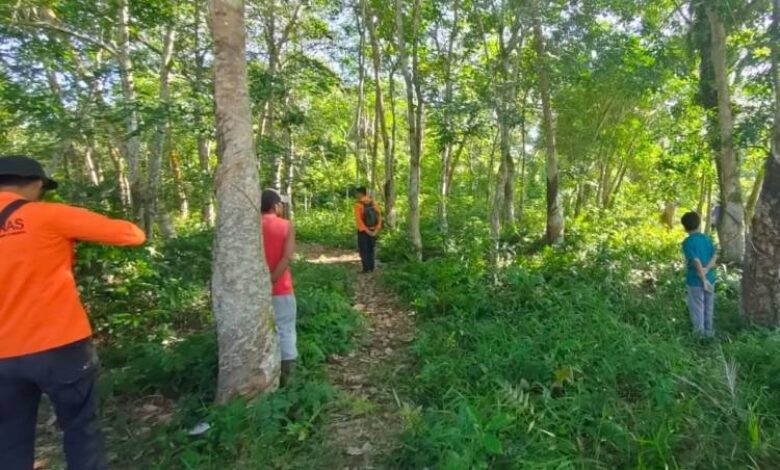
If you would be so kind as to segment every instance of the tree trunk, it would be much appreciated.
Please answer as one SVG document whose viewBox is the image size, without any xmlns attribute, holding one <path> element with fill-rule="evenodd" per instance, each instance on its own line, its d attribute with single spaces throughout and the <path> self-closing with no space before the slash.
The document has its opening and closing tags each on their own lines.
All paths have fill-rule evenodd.
<svg viewBox="0 0 780 470">
<path fill-rule="evenodd" d="M 711 234 L 713 230 L 712 223 L 712 211 L 713 207 L 712 200 L 712 195 L 713 191 L 711 178 L 707 177 L 707 185 L 706 208 L 706 215 L 705 233 Z"/>
<path fill-rule="evenodd" d="M 245 55 L 244 0 L 211 0 L 211 28 L 214 41 L 215 99 L 219 165 L 215 179 L 218 207 L 215 235 L 212 287 L 213 310 L 217 325 L 219 345 L 219 371 L 216 401 L 223 404 L 235 396 L 250 396 L 277 388 L 280 369 L 280 353 L 271 303 L 271 283 L 264 257 L 259 205 L 261 197 L 253 141 L 252 122 Z"/>
<path fill-rule="evenodd" d="M 507 168 L 505 185 L 504 190 L 503 211 L 502 209 L 505 225 L 511 227 L 515 227 L 516 221 L 515 205 L 516 179 L 516 172 L 515 163 L 511 153 L 509 151 L 505 163 Z"/>
<path fill-rule="evenodd" d="M 661 218 L 664 225 L 670 230 L 674 228 L 676 222 L 676 218 L 677 204 L 671 201 L 666 201 L 663 213 Z"/>
<path fill-rule="evenodd" d="M 703 171 L 702 173 L 700 185 L 699 198 L 697 205 L 697 213 L 701 216 L 703 216 L 704 212 L 703 213 L 706 202 L 707 194 L 707 182 L 708 178 L 707 177 L 706 172 Z"/>
<path fill-rule="evenodd" d="M 745 265 L 742 283 L 742 310 L 745 316 L 754 323 L 777 327 L 780 323 L 780 0 L 773 0 L 773 21 L 771 30 L 772 58 L 772 78 L 775 96 L 775 117 L 772 152 L 766 163 L 766 171 L 762 188 L 753 219 L 745 259 Z"/>
<path fill-rule="evenodd" d="M 503 200 L 505 196 L 505 190 L 507 175 L 507 170 L 503 158 L 499 165 L 498 175 L 496 181 L 490 217 L 491 241 L 491 261 L 495 263 L 497 259 L 499 245 L 499 241 L 501 233 L 501 213 L 503 206 Z"/>
<path fill-rule="evenodd" d="M 367 178 L 368 173 L 364 150 L 365 144 L 365 86 L 365 44 L 366 36 L 361 13 L 364 8 L 363 1 L 359 1 L 359 5 L 356 6 L 355 16 L 356 26 L 358 32 L 359 38 L 357 54 L 358 75 L 357 92 L 358 93 L 354 127 L 355 131 L 355 152 L 356 174 L 356 183 L 360 186 Z"/>
<path fill-rule="evenodd" d="M 172 225 L 167 223 L 168 216 L 162 218 L 161 213 L 166 211 L 165 202 L 161 200 L 163 195 L 161 191 L 161 175 L 163 156 L 165 155 L 169 125 L 170 92 L 169 83 L 171 64 L 176 36 L 174 25 L 169 25 L 165 32 L 159 72 L 160 81 L 159 96 L 159 105 L 163 111 L 156 127 L 154 149 L 152 157 L 149 163 L 148 176 L 148 191 L 146 197 L 148 201 L 148 210 L 146 216 L 149 220 L 145 225 L 147 237 L 151 239 L 153 235 L 153 223 L 157 220 L 166 223 L 161 223 L 160 227 L 167 225 L 166 230 L 161 230 L 164 236 L 175 236 L 175 232 L 171 233 Z"/>
<path fill-rule="evenodd" d="M 746 220 L 749 224 L 753 219 L 756 207 L 766 173 L 766 164 L 759 169 L 759 170 L 755 178 L 751 192 L 749 196 L 746 208 Z"/>
<path fill-rule="evenodd" d="M 85 164 L 88 174 L 90 182 L 94 185 L 98 185 L 102 183 L 103 177 L 101 169 L 96 158 L 96 148 L 94 136 L 90 132 L 86 137 L 86 146 L 84 156 Z"/>
<path fill-rule="evenodd" d="M 717 12 L 707 4 L 706 11 L 710 27 L 712 63 L 717 91 L 719 138 L 717 144 L 721 202 L 721 215 L 718 225 L 718 230 L 723 260 L 727 262 L 741 263 L 745 248 L 745 215 L 739 178 L 740 174 L 733 136 L 734 132 L 734 123 L 729 86 L 726 45 L 727 38 L 724 25 Z"/>
<path fill-rule="evenodd" d="M 295 149 L 293 132 L 292 127 L 288 125 L 286 130 L 287 134 L 288 147 L 285 159 L 285 173 L 284 194 L 289 198 L 288 207 L 288 215 L 291 219 L 294 211 L 293 202 L 293 192 L 294 174 L 295 170 L 294 166 L 295 162 Z"/>
<path fill-rule="evenodd" d="M 198 159 L 200 174 L 199 182 L 203 192 L 203 199 L 201 203 L 201 213 L 202 221 L 205 225 L 210 227 L 214 225 L 216 217 L 212 184 L 210 146 L 209 137 L 202 107 L 200 101 L 196 97 L 194 106 L 197 128 L 197 137 Z M 195 24 L 195 47 L 196 53 L 194 74 L 195 78 L 195 89 L 198 94 L 205 93 L 204 78 L 205 70 L 205 50 L 203 51 L 200 43 L 201 9 L 201 3 L 196 1 Z"/>
<path fill-rule="evenodd" d="M 214 207 L 214 201 L 210 183 L 211 179 L 210 150 L 209 143 L 206 136 L 201 131 L 197 137 L 199 164 L 201 178 L 205 183 L 206 190 L 205 191 L 201 216 L 204 223 L 209 226 L 213 226 L 216 218 L 216 213 Z"/>
<path fill-rule="evenodd" d="M 456 0 L 452 7 L 453 14 L 452 27 L 449 34 L 445 59 L 445 69 L 444 80 L 445 84 L 444 101 L 444 126 L 447 138 L 441 151 L 441 166 L 439 178 L 439 195 L 438 216 L 439 228 L 442 233 L 448 233 L 448 208 L 449 188 L 452 160 L 453 156 L 454 132 L 452 132 L 452 106 L 454 91 L 454 81 L 452 77 L 452 71 L 455 42 L 459 33 L 460 1 Z"/>
<path fill-rule="evenodd" d="M 189 215 L 189 201 L 185 187 L 184 177 L 182 172 L 181 159 L 178 151 L 174 148 L 170 153 L 169 159 L 170 163 L 170 167 L 176 190 L 180 215 L 186 219 Z"/>
<path fill-rule="evenodd" d="M 123 160 L 120 157 L 120 152 L 114 146 L 109 143 L 109 156 L 116 172 L 121 201 L 125 207 L 131 207 L 131 202 L 132 198 L 130 190 L 130 184 L 127 177 Z"/>
<path fill-rule="evenodd" d="M 530 90 L 526 89 L 523 95 L 520 120 L 521 144 L 520 153 L 521 151 L 521 169 L 520 178 L 521 186 L 520 199 L 518 207 L 518 219 L 521 223 L 524 217 L 527 191 L 526 172 L 527 161 L 526 142 L 526 111 L 528 94 Z"/>
<path fill-rule="evenodd" d="M 136 92 L 134 83 L 132 62 L 130 54 L 129 21 L 130 23 L 128 0 L 119 0 L 118 43 L 117 57 L 119 68 L 124 105 L 126 107 L 125 118 L 126 133 L 124 141 L 124 155 L 127 165 L 127 172 L 130 188 L 131 198 L 135 220 L 140 221 L 144 220 L 144 210 L 146 205 L 143 186 L 140 159 L 140 144 L 138 112 L 136 106 Z"/>
<path fill-rule="evenodd" d="M 419 205 L 420 189 L 420 162 L 422 150 L 422 132 L 423 100 L 418 63 L 419 59 L 418 53 L 420 13 L 420 0 L 413 0 L 412 11 L 413 32 L 412 55 L 412 63 L 410 68 L 404 35 L 403 18 L 403 0 L 396 0 L 396 22 L 399 53 L 403 75 L 406 83 L 407 105 L 407 115 L 409 130 L 410 158 L 409 179 L 409 207 L 408 220 L 409 236 L 417 259 L 422 259 L 422 239 L 420 229 L 420 209 Z"/>
<path fill-rule="evenodd" d="M 396 227 L 395 192 L 395 149 L 397 138 L 397 125 L 395 101 L 395 77 L 393 67 L 389 75 L 389 92 L 392 126 L 391 139 L 389 143 L 389 147 L 385 147 L 385 157 L 384 168 L 385 172 L 384 189 L 384 195 L 386 218 L 387 226 L 392 229 Z"/>
<path fill-rule="evenodd" d="M 559 180 L 555 133 L 550 93 L 550 80 L 547 66 L 544 39 L 539 18 L 535 18 L 534 33 L 536 37 L 536 48 L 538 64 L 539 86 L 543 110 L 543 132 L 545 137 L 547 182 L 547 210 L 546 239 L 548 244 L 558 244 L 563 242 L 564 236 L 564 222 L 563 209 L 560 202 L 559 187 Z"/>
</svg>

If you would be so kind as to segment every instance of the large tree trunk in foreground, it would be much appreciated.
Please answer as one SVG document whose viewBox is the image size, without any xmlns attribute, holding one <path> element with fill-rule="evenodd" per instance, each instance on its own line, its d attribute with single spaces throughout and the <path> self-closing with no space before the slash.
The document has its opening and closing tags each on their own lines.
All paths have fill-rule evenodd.
<svg viewBox="0 0 780 470">
<path fill-rule="evenodd" d="M 780 326 L 780 0 L 773 0 L 773 20 L 772 35 L 773 39 L 772 64 L 772 75 L 775 92 L 775 122 L 771 156 L 767 162 L 762 191 L 756 207 L 745 256 L 745 264 L 742 285 L 742 307 L 744 315 L 754 323 L 770 326 Z"/>
<path fill-rule="evenodd" d="M 718 168 L 720 180 L 721 208 L 721 217 L 717 225 L 723 260 L 727 262 L 741 263 L 745 248 L 745 213 L 739 179 L 740 175 L 734 140 L 734 123 L 729 86 L 726 46 L 727 37 L 723 22 L 714 9 L 708 6 L 706 10 L 710 28 L 712 64 L 717 91 L 719 138 L 717 142 L 718 160 Z"/>
<path fill-rule="evenodd" d="M 215 95 L 219 164 L 215 180 L 218 201 L 212 284 L 213 311 L 216 319 L 219 344 L 219 373 L 216 400 L 221 404 L 236 396 L 251 396 L 277 388 L 280 369 L 280 353 L 275 331 L 271 301 L 271 282 L 264 258 L 259 208 L 261 195 L 254 151 L 245 54 L 244 0 L 211 0 L 211 24 L 214 44 Z"/>
<path fill-rule="evenodd" d="M 547 66 L 544 39 L 538 17 L 534 26 L 539 75 L 539 87 L 543 110 L 543 126 L 546 148 L 547 194 L 547 212 L 546 239 L 548 244 L 558 244 L 564 241 L 564 225 L 563 208 L 560 201 L 559 188 L 559 178 L 554 125 L 550 93 L 550 80 Z"/>
</svg>

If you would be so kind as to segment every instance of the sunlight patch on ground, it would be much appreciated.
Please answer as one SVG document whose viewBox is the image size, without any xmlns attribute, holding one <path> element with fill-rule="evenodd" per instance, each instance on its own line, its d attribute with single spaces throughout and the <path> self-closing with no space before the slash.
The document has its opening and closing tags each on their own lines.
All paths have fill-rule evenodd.
<svg viewBox="0 0 780 470">
<path fill-rule="evenodd" d="M 345 250 L 337 250 L 318 245 L 307 245 L 300 248 L 300 254 L 307 262 L 315 264 L 340 264 L 355 263 L 359 261 L 359 256 L 357 252 Z"/>
</svg>

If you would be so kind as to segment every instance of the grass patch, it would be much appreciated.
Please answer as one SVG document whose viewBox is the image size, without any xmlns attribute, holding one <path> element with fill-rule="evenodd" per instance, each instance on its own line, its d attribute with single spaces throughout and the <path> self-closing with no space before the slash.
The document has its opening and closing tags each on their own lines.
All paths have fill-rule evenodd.
<svg viewBox="0 0 780 470">
<path fill-rule="evenodd" d="M 413 347 L 420 371 L 403 385 L 411 399 L 405 413 L 406 426 L 402 449 L 392 457 L 399 468 L 699 468 L 769 467 L 780 459 L 780 391 L 776 386 L 780 352 L 780 338 L 777 334 L 743 331 L 737 314 L 736 277 L 725 272 L 716 310 L 717 342 L 703 342 L 692 336 L 684 300 L 684 283 L 678 245 L 682 235 L 642 226 L 618 226 L 573 233 L 568 246 L 560 250 L 544 249 L 531 255 L 512 248 L 504 249 L 501 268 L 493 270 L 463 242 L 464 249 L 420 263 L 405 263 L 384 277 L 419 313 L 419 337 Z"/>
</svg>

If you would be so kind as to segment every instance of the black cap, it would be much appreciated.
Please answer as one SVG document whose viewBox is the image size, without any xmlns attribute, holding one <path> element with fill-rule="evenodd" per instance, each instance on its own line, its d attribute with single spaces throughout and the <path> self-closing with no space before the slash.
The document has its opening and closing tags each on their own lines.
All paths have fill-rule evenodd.
<svg viewBox="0 0 780 470">
<path fill-rule="evenodd" d="M 36 178 L 43 181 L 43 188 L 47 190 L 52 190 L 58 188 L 58 183 L 54 180 L 47 176 L 43 168 L 39 162 L 32 158 L 21 155 L 0 156 L 0 176 L 16 176 L 30 178 Z"/>
</svg>

